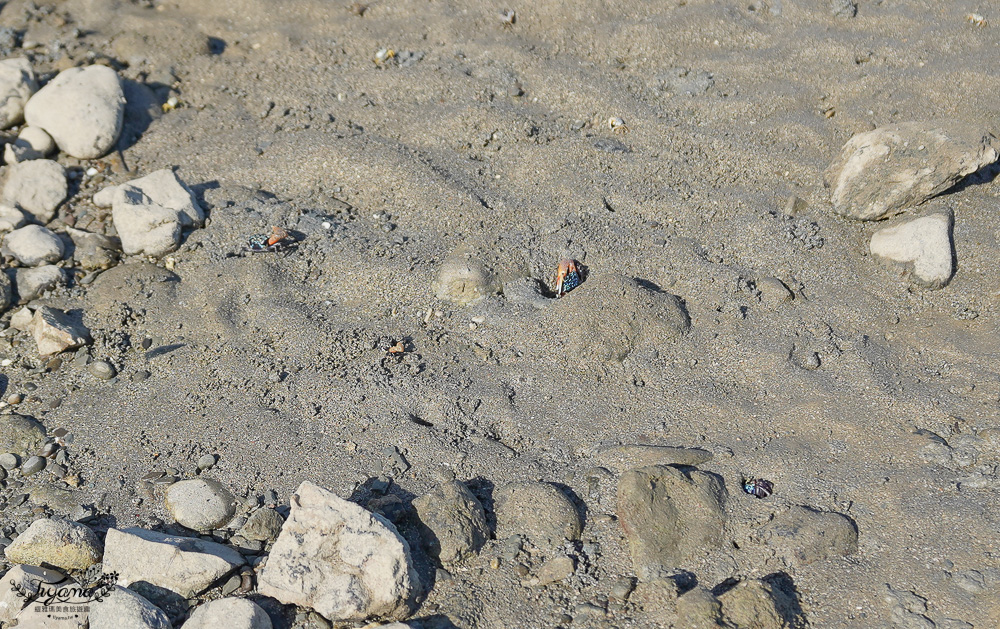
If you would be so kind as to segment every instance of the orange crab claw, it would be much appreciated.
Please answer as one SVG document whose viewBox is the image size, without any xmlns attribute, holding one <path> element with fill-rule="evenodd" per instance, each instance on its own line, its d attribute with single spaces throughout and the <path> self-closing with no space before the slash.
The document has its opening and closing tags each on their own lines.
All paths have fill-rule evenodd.
<svg viewBox="0 0 1000 629">
<path fill-rule="evenodd" d="M 561 297 L 580 284 L 581 279 L 576 261 L 572 259 L 565 258 L 560 260 L 557 273 L 556 284 L 556 293 L 557 297 Z"/>
<path fill-rule="evenodd" d="M 267 246 L 272 246 L 285 239 L 289 237 L 287 231 L 282 228 L 273 225 L 271 234 L 267 241 Z"/>
</svg>

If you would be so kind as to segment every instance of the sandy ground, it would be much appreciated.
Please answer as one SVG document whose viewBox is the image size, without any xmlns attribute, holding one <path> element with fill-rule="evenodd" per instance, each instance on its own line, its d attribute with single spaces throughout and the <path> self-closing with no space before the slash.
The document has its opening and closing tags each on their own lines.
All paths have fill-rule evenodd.
<svg viewBox="0 0 1000 629">
<path fill-rule="evenodd" d="M 211 224 L 190 234 L 170 264 L 131 260 L 48 302 L 83 311 L 96 339 L 90 354 L 114 361 L 122 375 L 109 384 L 68 363 L 57 373 L 32 373 L 30 351 L 8 372 L 8 393 L 39 386 L 19 411 L 74 432 L 73 457 L 88 496 L 118 525 L 145 525 L 164 514 L 161 501 L 136 490 L 141 475 L 171 465 L 189 474 L 203 452 L 220 455 L 212 476 L 251 496 L 274 488 L 283 499 L 306 478 L 346 496 L 364 496 L 366 480 L 384 475 L 403 499 L 422 494 L 447 466 L 485 498 L 508 481 L 541 480 L 563 484 L 586 505 L 585 539 L 601 545 L 592 581 L 543 590 L 525 588 L 509 569 L 490 569 L 500 540 L 432 591 L 417 616 L 460 627 L 555 627 L 578 603 L 606 598 L 610 582 L 633 571 L 614 514 L 614 478 L 589 482 L 593 451 L 608 443 L 698 446 L 716 454 L 703 468 L 722 475 L 730 491 L 728 547 L 692 570 L 709 588 L 733 577 L 788 573 L 812 627 L 891 626 L 885 584 L 927 598 L 927 616 L 942 626 L 995 627 L 1000 617 L 998 579 L 976 589 L 958 575 L 1000 569 L 997 465 L 1000 337 L 997 330 L 998 189 L 987 175 L 931 202 L 954 210 L 957 274 L 943 291 L 921 291 L 870 259 L 866 245 L 877 225 L 834 217 L 821 174 L 850 135 L 892 122 L 956 118 L 975 128 L 998 129 L 997 28 L 970 24 L 972 11 L 1000 23 L 1000 4 L 992 1 L 862 0 L 855 18 L 836 18 L 822 0 L 704 0 L 514 3 L 397 0 L 372 2 L 360 16 L 341 1 L 236 2 L 68 0 L 40 12 L 17 0 L 0 9 L 0 23 L 23 29 L 43 72 L 107 56 L 124 77 L 152 87 L 146 118 L 133 106 L 122 155 L 104 159 L 105 182 L 85 184 L 60 211 L 97 230 L 104 224 L 88 199 L 100 187 L 173 165 L 204 202 Z M 594 273 L 620 273 L 682 298 L 691 330 L 677 338 L 642 333 L 613 361 L 580 341 L 600 322 L 644 322 L 622 304 L 565 297 L 540 310 L 496 296 L 464 308 L 435 299 L 433 284 L 442 261 L 457 250 L 479 257 L 503 282 L 530 276 L 550 286 L 559 258 L 576 257 Z M 858 524 L 859 553 L 806 565 L 786 565 L 753 540 L 753 530 L 790 503 L 845 513 Z M 302 241 L 288 254 L 241 255 L 245 238 L 274 224 L 293 229 Z M 739 492 L 741 476 L 771 478 L 777 493 L 764 502 Z M 933 432 L 969 456 L 929 460 L 924 449 L 932 440 Z M 795 299 L 781 302 L 760 291 L 772 276 L 791 289 Z M 979 489 L 959 484 L 978 469 L 989 479 Z M 387 357 L 386 348 L 401 339 L 409 350 L 403 358 Z M 157 106 L 173 93 L 180 105 L 161 115 Z M 384 65 L 372 61 L 383 47 L 397 54 Z M 499 17 L 505 8 L 517 11 L 509 29 Z M 608 128 L 611 116 L 623 119 L 628 132 Z M 641 626 L 610 618 L 605 626 Z"/>
</svg>

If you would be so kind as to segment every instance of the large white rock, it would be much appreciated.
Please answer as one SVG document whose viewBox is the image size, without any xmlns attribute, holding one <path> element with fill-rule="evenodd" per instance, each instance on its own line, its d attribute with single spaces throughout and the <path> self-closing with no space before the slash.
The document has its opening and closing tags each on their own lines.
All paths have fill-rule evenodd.
<svg viewBox="0 0 1000 629">
<path fill-rule="evenodd" d="M 89 615 L 90 629 L 171 629 L 172 626 L 167 615 L 142 596 L 124 587 L 116 586 L 114 590 L 100 600 L 88 604 L 90 610 Z"/>
<path fill-rule="evenodd" d="M 68 349 L 74 349 L 88 343 L 90 339 L 89 329 L 84 326 L 81 321 L 65 312 L 48 307 L 41 307 L 36 310 L 28 327 L 28 331 L 35 339 L 39 354 L 43 357 L 59 353 Z"/>
<path fill-rule="evenodd" d="M 228 629 L 272 629 L 272 624 L 269 617 L 264 610 L 252 601 L 241 598 L 230 597 L 208 602 L 196 608 L 187 621 L 183 624 L 181 629 L 216 629 L 224 627 Z"/>
<path fill-rule="evenodd" d="M 119 584 L 127 586 L 138 581 L 143 581 L 175 592 L 186 598 L 199 594 L 243 564 L 243 558 L 237 551 L 229 547 L 196 538 L 173 536 L 138 528 L 110 529 L 105 539 L 105 552 L 103 566 L 104 572 L 116 572 L 119 576 Z"/>
<path fill-rule="evenodd" d="M 881 127 L 852 137 L 826 171 L 823 183 L 832 188 L 831 201 L 837 213 L 850 218 L 862 220 L 877 220 L 897 214 L 947 190 L 962 178 L 996 161 L 1000 155 L 996 138 L 988 132 L 974 129 L 959 121 L 932 121 L 928 122 L 908 122 Z"/>
<path fill-rule="evenodd" d="M 35 521 L 5 549 L 5 555 L 11 563 L 37 565 L 48 564 L 66 570 L 85 570 L 99 561 L 102 554 L 101 544 L 95 534 L 86 526 L 68 520 L 42 518 Z"/>
<path fill-rule="evenodd" d="M 47 228 L 36 225 L 28 225 L 8 233 L 4 239 L 4 247 L 24 266 L 37 266 L 42 264 L 58 262 L 64 254 L 64 245 L 61 239 L 53 232 Z"/>
<path fill-rule="evenodd" d="M 71 68 L 63 71 L 34 95 L 24 107 L 24 117 L 28 124 L 40 127 L 50 134 L 61 150 L 74 157 L 82 159 L 92 159 L 102 156 L 114 146 L 122 129 L 125 99 L 119 78 L 115 71 L 105 66 L 95 65 L 84 68 Z"/>
<path fill-rule="evenodd" d="M 926 288 L 941 288 L 949 282 L 954 272 L 954 254 L 951 236 L 952 219 L 950 214 L 937 213 L 902 222 L 882 229 L 873 234 L 870 243 L 870 250 L 873 255 L 889 267 L 897 269 L 912 282 Z"/>
<path fill-rule="evenodd" d="M 38 89 L 37 83 L 29 62 L 26 58 L 14 58 L 0 61 L 0 129 L 6 129 L 23 121 L 25 104 L 28 100 Z"/>
<path fill-rule="evenodd" d="M 52 160 L 36 159 L 14 164 L 9 166 L 3 192 L 4 201 L 18 206 L 35 217 L 41 223 L 46 223 L 54 217 L 56 209 L 67 197 L 68 187 L 65 169 L 58 163 Z"/>
<path fill-rule="evenodd" d="M 291 498 L 291 512 L 259 577 L 258 592 L 286 603 L 311 608 L 333 622 L 351 622 L 374 618 L 399 621 L 411 613 L 413 599 L 419 588 L 418 576 L 414 569 L 409 547 L 390 522 L 309 482 L 303 482 Z"/>
<path fill-rule="evenodd" d="M 192 192 L 176 175 L 172 170 L 165 169 L 115 187 L 112 205 L 112 218 L 126 254 L 142 254 L 158 257 L 175 250 L 180 242 L 182 226 L 202 225 L 205 214 L 196 201 Z"/>
</svg>

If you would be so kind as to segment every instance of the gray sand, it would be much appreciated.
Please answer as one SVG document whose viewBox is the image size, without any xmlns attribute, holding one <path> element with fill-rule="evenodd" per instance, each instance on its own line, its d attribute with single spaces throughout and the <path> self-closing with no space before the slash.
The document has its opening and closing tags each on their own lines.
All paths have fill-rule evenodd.
<svg viewBox="0 0 1000 629">
<path fill-rule="evenodd" d="M 358 17 L 344 1 L 135 2 L 69 0 L 26 22 L 23 1 L 5 4 L 0 19 L 41 44 L 35 62 L 40 73 L 87 62 L 88 49 L 115 59 L 123 77 L 152 86 L 145 117 L 132 96 L 123 153 L 102 159 L 106 180 L 85 183 L 58 214 L 103 217 L 88 201 L 99 188 L 173 165 L 202 199 L 210 220 L 165 261 L 126 260 L 88 285 L 57 292 L 44 304 L 83 311 L 95 338 L 90 355 L 114 363 L 119 378 L 102 382 L 67 360 L 57 373 L 33 374 L 32 344 L 0 347 L 4 357 L 23 357 L 7 370 L 7 395 L 38 384 L 17 410 L 75 434 L 70 450 L 86 496 L 118 526 L 145 525 L 165 515 L 162 498 L 136 489 L 144 473 L 171 466 L 190 476 L 205 452 L 220 457 L 208 474 L 244 496 L 275 489 L 283 502 L 303 479 L 361 501 L 370 478 L 386 476 L 405 500 L 427 492 L 447 466 L 482 498 L 509 482 L 541 480 L 563 485 L 585 505 L 584 541 L 600 544 L 589 576 L 548 588 L 524 586 L 509 564 L 491 567 L 504 542 L 498 539 L 435 586 L 415 616 L 461 627 L 557 627 L 582 603 L 606 600 L 613 580 L 634 573 L 615 510 L 615 476 L 587 481 L 602 445 L 651 444 L 705 448 L 716 456 L 700 468 L 722 475 L 730 494 L 725 545 L 691 567 L 703 586 L 784 571 L 793 579 L 805 615 L 814 627 L 890 626 L 885 584 L 928 599 L 927 617 L 990 626 L 1000 617 L 999 482 L 988 474 L 1000 462 L 997 292 L 997 186 L 979 179 L 931 202 L 954 211 L 957 273 L 943 291 L 914 288 L 870 258 L 867 239 L 881 224 L 851 222 L 832 214 L 821 174 L 850 135 L 887 123 L 948 117 L 985 129 L 997 129 L 996 29 L 967 22 L 971 10 L 1000 19 L 997 2 L 861 1 L 856 18 L 836 18 L 822 0 L 522 3 L 379 1 Z M 551 289 L 559 258 L 576 258 L 594 277 L 615 272 L 681 299 L 691 328 L 678 336 L 624 301 L 584 285 L 541 309 L 494 296 L 464 308 L 435 298 L 433 285 L 442 262 L 456 250 L 475 256 L 503 283 L 531 276 Z M 859 549 L 850 556 L 791 566 L 756 539 L 756 529 L 791 504 L 844 513 L 858 525 Z M 287 253 L 243 254 L 245 238 L 273 225 L 295 231 L 301 242 Z M 744 474 L 773 480 L 775 496 L 756 501 L 738 488 Z M 968 456 L 923 457 L 927 435 L 931 430 Z M 588 341 L 603 325 L 624 336 L 615 357 Z M 778 278 L 795 296 L 782 302 L 766 278 Z M 601 627 L 649 626 L 609 614 Z M 959 576 L 970 569 L 987 576 L 978 589 Z M 111 221 L 77 219 L 77 227 L 100 231 Z M 382 47 L 397 54 L 380 67 L 372 60 Z M 503 27 L 500 10 L 516 9 L 514 26 Z M 172 93 L 180 104 L 164 114 L 158 106 Z M 984 487 L 960 483 L 986 469 Z M 408 350 L 401 358 L 386 352 L 400 339 Z M 609 129 L 610 117 L 622 117 L 629 131 Z M 802 199 L 794 216 L 787 215 L 790 195 Z"/>
</svg>

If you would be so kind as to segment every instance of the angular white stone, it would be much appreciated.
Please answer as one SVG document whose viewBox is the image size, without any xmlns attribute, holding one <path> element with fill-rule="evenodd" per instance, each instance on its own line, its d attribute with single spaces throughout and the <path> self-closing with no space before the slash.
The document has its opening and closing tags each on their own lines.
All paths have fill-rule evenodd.
<svg viewBox="0 0 1000 629">
<path fill-rule="evenodd" d="M 115 71 L 105 66 L 95 65 L 84 68 L 71 68 L 63 71 L 33 96 L 24 107 L 24 116 L 29 125 L 40 127 L 49 133 L 61 150 L 74 157 L 82 159 L 90 159 L 102 156 L 114 146 L 122 129 L 125 99 L 119 78 Z"/>
<path fill-rule="evenodd" d="M 897 214 L 947 190 L 962 178 L 996 161 L 1000 155 L 996 138 L 986 131 L 977 131 L 958 121 L 903 122 L 852 136 L 826 171 L 823 183 L 832 188 L 831 201 L 837 213 L 850 218 L 862 220 L 877 220 Z"/>
<path fill-rule="evenodd" d="M 911 281 L 925 288 L 941 288 L 949 282 L 954 272 L 954 253 L 951 238 L 951 215 L 938 213 L 906 221 L 877 231 L 871 238 L 870 247 L 871 254 L 887 265 L 898 269 Z"/>
<path fill-rule="evenodd" d="M 119 529 L 109 529 L 105 542 L 105 552 L 103 566 L 104 572 L 118 572 L 119 584 L 126 585 L 142 581 L 168 589 L 188 599 L 200 593 L 244 563 L 242 556 L 235 550 L 229 547 L 195 538 L 173 536 L 138 528 Z"/>
<path fill-rule="evenodd" d="M 303 482 L 292 497 L 290 514 L 259 578 L 259 592 L 285 603 L 309 607 L 333 622 L 348 622 L 376 618 L 399 621 L 410 614 L 412 601 L 420 586 L 413 564 L 408 544 L 388 521 L 309 482 Z"/>
<path fill-rule="evenodd" d="M 9 166 L 3 192 L 4 201 L 18 206 L 35 217 L 41 223 L 46 223 L 54 217 L 56 209 L 67 197 L 68 187 L 65 170 L 60 164 L 52 160 L 34 159 Z"/>
<path fill-rule="evenodd" d="M 66 312 L 47 307 L 42 307 L 36 310 L 28 327 L 28 332 L 32 334 L 36 342 L 40 356 L 44 357 L 67 350 L 83 346 L 90 341 L 89 330 L 80 322 L 71 318 Z"/>
<path fill-rule="evenodd" d="M 173 170 L 165 169 L 115 187 L 112 205 L 112 218 L 126 254 L 143 254 L 158 257 L 175 250 L 179 244 L 182 226 L 203 225 L 204 214 L 189 188 L 179 180 Z"/>
<path fill-rule="evenodd" d="M 95 601 L 88 605 L 90 609 L 89 615 L 90 629 L 171 629 L 172 626 L 166 614 L 140 595 L 123 587 L 117 586 L 99 602 Z"/>
<path fill-rule="evenodd" d="M 29 62 L 26 58 L 14 58 L 0 61 L 0 129 L 6 129 L 24 120 L 24 109 L 26 101 L 39 89 Z"/>
<path fill-rule="evenodd" d="M 247 599 L 231 597 L 208 602 L 196 608 L 187 621 L 182 625 L 181 629 L 216 629 L 224 627 L 228 629 L 272 629 L 272 624 L 269 617 L 263 609 L 253 602 Z"/>
<path fill-rule="evenodd" d="M 23 307 L 12 315 L 10 321 L 10 326 L 15 329 L 22 331 L 26 331 L 32 320 L 33 316 L 33 311 L 27 307 Z"/>
</svg>

